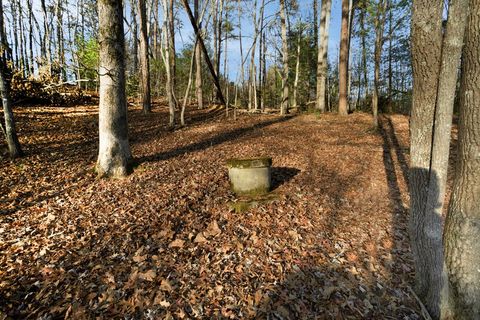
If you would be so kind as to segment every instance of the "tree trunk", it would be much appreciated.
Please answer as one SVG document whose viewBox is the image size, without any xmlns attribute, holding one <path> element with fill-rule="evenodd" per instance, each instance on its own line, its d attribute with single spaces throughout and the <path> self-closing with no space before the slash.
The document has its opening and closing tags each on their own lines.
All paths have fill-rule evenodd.
<svg viewBox="0 0 480 320">
<path fill-rule="evenodd" d="M 411 121 L 411 162 L 410 187 L 411 197 L 410 236 L 416 271 L 416 290 L 433 318 L 446 318 L 450 316 L 448 293 L 442 243 L 442 212 L 447 174 L 450 133 L 457 74 L 459 65 L 468 4 L 468 0 L 452 0 L 449 5 L 449 13 L 445 34 L 443 35 L 442 20 L 443 2 L 418 1 L 414 2 L 412 20 L 412 57 L 414 81 L 413 101 Z"/>
<path fill-rule="evenodd" d="M 387 0 L 379 0 L 377 7 L 375 21 L 375 34 L 376 32 L 374 55 L 374 86 L 372 100 L 373 126 L 376 128 L 378 127 L 378 101 L 380 81 L 380 68 L 382 52 L 383 43 L 383 39 L 385 20 L 386 14 Z"/>
<path fill-rule="evenodd" d="M 339 109 L 338 111 L 340 115 L 348 115 L 348 95 L 347 97 L 348 89 L 348 62 L 349 58 L 348 37 L 349 0 L 342 0 L 342 18 L 341 27 L 340 46 L 339 69 Z"/>
<path fill-rule="evenodd" d="M 129 145 L 128 137 L 127 108 L 125 88 L 125 66 L 124 61 L 125 55 L 122 2 L 113 0 L 98 0 L 99 35 L 100 53 L 100 66 L 99 70 L 100 78 L 99 128 L 99 153 L 96 168 L 99 177 L 119 177 L 127 175 L 132 156 Z"/>
<path fill-rule="evenodd" d="M 226 103 L 222 93 L 220 84 L 219 79 L 216 73 L 212 64 L 207 50 L 201 34 L 187 0 L 182 0 L 182 2 L 186 11 L 193 28 L 196 36 L 199 42 L 206 61 L 208 67 L 213 79 L 215 86 L 221 96 L 219 98 L 222 105 L 225 105 Z"/>
<path fill-rule="evenodd" d="M 366 39 L 367 35 L 367 31 L 365 28 L 365 12 L 366 8 L 362 8 L 360 11 L 360 16 L 359 18 L 360 22 L 361 38 L 362 58 L 362 62 L 363 80 L 365 87 L 365 102 L 369 92 L 368 73 L 367 56 Z"/>
<path fill-rule="evenodd" d="M 151 112 L 151 104 L 150 81 L 150 71 L 149 62 L 148 45 L 147 26 L 146 7 L 145 0 L 138 0 L 138 7 L 140 27 L 140 61 L 141 77 L 140 81 L 141 85 L 141 90 L 142 106 L 144 114 L 147 114 Z"/>
<path fill-rule="evenodd" d="M 29 50 L 30 68 L 29 72 L 30 74 L 34 74 L 34 64 L 33 43 L 33 15 L 32 4 L 32 0 L 27 0 L 27 4 L 29 21 Z"/>
<path fill-rule="evenodd" d="M 477 78 L 480 73 L 480 0 L 471 0 L 469 18 L 458 22 L 469 21 L 466 30 L 461 89 L 458 152 L 459 150 L 455 171 L 455 177 L 452 196 L 447 217 L 444 240 L 445 246 L 446 263 L 449 277 L 450 291 L 454 307 L 454 319 L 480 319 L 480 242 L 478 241 L 480 232 L 480 138 L 480 83 Z M 462 14 L 461 10 L 466 11 L 465 5 L 457 12 L 459 21 Z"/>
<path fill-rule="evenodd" d="M 323 0 L 321 6 L 320 31 L 319 30 L 320 44 L 318 51 L 317 70 L 317 83 L 316 106 L 317 110 L 321 112 L 325 112 L 326 96 L 326 84 L 328 68 L 328 47 L 329 31 L 331 8 L 331 0 Z"/>
<path fill-rule="evenodd" d="M 196 90 L 197 104 L 199 109 L 203 109 L 203 94 L 202 71 L 202 56 L 199 41 L 196 41 L 195 50 L 195 62 L 196 70 L 195 75 L 196 77 L 195 82 Z M 202 30 L 199 18 L 199 0 L 194 0 L 194 12 L 195 20 L 198 25 L 200 30 Z"/>
<path fill-rule="evenodd" d="M 2 101 L 5 123 L 4 134 L 5 134 L 10 156 L 12 159 L 20 157 L 24 154 L 23 153 L 17 136 L 14 117 L 11 102 L 9 91 L 9 84 L 7 78 L 8 67 L 7 66 L 7 59 L 9 50 L 6 35 L 4 31 L 3 1 L 0 0 L 0 94 Z"/>
<path fill-rule="evenodd" d="M 48 75 L 51 75 L 52 56 L 51 49 L 50 29 L 48 23 L 49 19 L 45 2 L 45 0 L 41 0 L 41 5 L 43 14 L 44 32 L 44 37 L 43 42 L 46 48 L 47 70 Z"/>
<path fill-rule="evenodd" d="M 253 41 L 251 49 L 249 71 L 248 98 L 249 96 L 248 106 L 248 110 L 250 111 L 257 106 L 256 101 L 254 103 L 254 92 L 256 89 L 256 84 L 255 80 L 256 76 L 255 71 L 255 62 L 256 46 L 258 34 L 259 30 L 257 20 L 257 0 L 254 0 L 253 13 L 253 22 L 254 28 Z"/>
<path fill-rule="evenodd" d="M 133 66 L 132 73 L 134 74 L 137 72 L 138 68 L 139 61 L 138 56 L 138 27 L 136 19 L 137 14 L 135 9 L 136 5 L 134 0 L 130 0 L 130 5 L 131 9 L 130 13 L 132 24 L 132 51 Z"/>
<path fill-rule="evenodd" d="M 287 25 L 286 24 L 286 13 L 285 0 L 280 0 L 280 16 L 281 24 L 282 46 L 282 60 L 283 64 L 282 83 L 282 94 L 281 111 L 281 115 L 284 115 L 288 113 L 289 103 L 289 87 L 288 80 L 289 76 L 288 53 Z"/>
<path fill-rule="evenodd" d="M 175 36 L 174 1 L 176 0 L 169 0 L 168 16 L 169 20 L 169 44 L 170 48 L 171 70 L 171 79 L 172 91 L 174 103 L 174 108 L 177 109 L 177 102 L 175 97 L 175 93 L 174 91 L 176 87 L 176 55 Z"/>
<path fill-rule="evenodd" d="M 63 22 L 63 11 L 62 4 L 61 0 L 57 0 L 55 11 L 56 9 L 57 25 L 57 57 L 60 71 L 59 76 L 59 83 L 65 82 L 66 78 L 65 57 L 64 50 L 64 45 Z"/>
<path fill-rule="evenodd" d="M 297 48 L 295 76 L 294 82 L 293 103 L 293 107 L 296 108 L 298 107 L 297 95 L 298 93 L 298 85 L 300 73 L 300 64 L 301 44 L 301 40 L 303 31 L 300 27 L 298 33 L 299 31 L 297 42 Z"/>
</svg>

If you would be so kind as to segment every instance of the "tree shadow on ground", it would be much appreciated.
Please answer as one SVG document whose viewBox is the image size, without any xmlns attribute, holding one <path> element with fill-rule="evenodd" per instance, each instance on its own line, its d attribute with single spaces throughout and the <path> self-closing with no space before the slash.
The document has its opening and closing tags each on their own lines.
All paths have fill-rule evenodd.
<svg viewBox="0 0 480 320">
<path fill-rule="evenodd" d="M 409 289 L 413 279 L 412 261 L 409 244 L 404 240 L 408 238 L 407 226 L 408 216 L 408 208 L 402 201 L 402 191 L 397 176 L 402 174 L 408 183 L 408 165 L 395 133 L 392 121 L 388 118 L 380 121 L 379 130 L 382 140 L 383 151 L 382 156 L 388 186 L 389 206 L 392 218 L 388 233 L 393 243 L 390 248 L 380 249 L 377 254 L 377 262 L 365 261 L 346 261 L 340 256 L 334 256 L 324 247 L 325 243 L 335 244 L 337 240 L 336 227 L 343 222 L 336 212 L 332 212 L 327 223 L 324 243 L 317 244 L 318 249 L 325 257 L 324 262 L 300 261 L 298 265 L 294 265 L 292 271 L 286 275 L 285 279 L 273 288 L 264 288 L 263 297 L 256 308 L 255 319 L 381 319 L 389 318 L 404 319 L 419 319 L 419 309 Z M 334 197 L 335 202 L 340 206 L 346 187 L 356 183 L 354 179 L 345 179 L 332 173 L 338 183 L 332 190 L 323 190 Z M 379 270 L 374 267 L 376 263 L 386 264 L 387 276 L 379 277 Z M 396 154 L 398 166 L 393 162 Z M 382 260 L 385 256 L 389 259 Z"/>
<path fill-rule="evenodd" d="M 284 184 L 288 182 L 292 179 L 299 173 L 300 173 L 300 170 L 296 168 L 286 167 L 272 167 L 272 173 L 271 171 L 272 179 L 272 190 L 276 190 L 277 189 Z"/>
<path fill-rule="evenodd" d="M 139 165 L 146 162 L 153 162 L 165 160 L 184 154 L 207 149 L 211 147 L 216 146 L 229 141 L 235 140 L 253 131 L 275 124 L 284 122 L 292 119 L 296 116 L 288 116 L 286 117 L 278 118 L 262 122 L 251 126 L 239 128 L 215 135 L 215 136 L 207 138 L 201 141 L 197 142 L 181 147 L 151 155 L 138 158 L 135 159 L 135 165 Z"/>
</svg>

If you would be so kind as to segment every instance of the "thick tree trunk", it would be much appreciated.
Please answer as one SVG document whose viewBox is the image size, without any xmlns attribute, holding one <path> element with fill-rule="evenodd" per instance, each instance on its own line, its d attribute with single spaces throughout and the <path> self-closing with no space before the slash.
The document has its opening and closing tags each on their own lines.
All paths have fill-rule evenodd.
<svg viewBox="0 0 480 320">
<path fill-rule="evenodd" d="M 202 71 L 202 54 L 200 46 L 199 41 L 196 41 L 195 50 L 195 65 L 196 69 L 195 76 L 195 86 L 196 90 L 197 104 L 199 109 L 203 109 L 203 94 Z M 199 18 L 199 0 L 194 0 L 194 14 L 196 22 L 198 24 L 200 31 L 202 29 Z"/>
<path fill-rule="evenodd" d="M 282 82 L 282 94 L 281 111 L 281 115 L 284 115 L 288 113 L 289 103 L 289 85 L 288 81 L 289 77 L 288 52 L 287 26 L 286 23 L 286 13 L 285 0 L 280 0 L 280 16 L 281 24 L 282 46 L 282 61 L 283 65 Z"/>
<path fill-rule="evenodd" d="M 430 223 L 424 213 L 424 209 L 427 198 L 427 186 L 431 157 L 431 149 L 432 129 L 438 84 L 442 39 L 442 19 L 443 1 L 415 0 L 413 4 L 412 15 L 411 47 L 412 53 L 413 87 L 412 106 L 410 124 L 410 137 L 411 171 L 409 176 L 410 200 L 410 208 L 411 212 L 409 225 L 410 237 L 415 266 L 416 293 L 425 302 L 430 290 L 431 273 L 430 266 L 438 259 L 430 254 L 431 243 L 439 244 L 438 235 L 432 235 L 433 239 L 426 237 Z M 428 306 L 430 313 L 433 306 Z M 431 288 L 435 291 L 438 288 Z"/>
<path fill-rule="evenodd" d="M 150 81 L 150 68 L 149 64 L 148 43 L 147 26 L 146 7 L 145 0 L 138 0 L 138 7 L 140 27 L 140 61 L 141 77 L 140 81 L 141 85 L 141 94 L 142 106 L 144 114 L 147 114 L 151 112 L 151 104 Z"/>
<path fill-rule="evenodd" d="M 442 18 L 443 2 L 414 1 L 412 20 L 412 57 L 414 77 L 414 86 L 411 125 L 411 166 L 410 183 L 411 201 L 410 236 L 416 271 L 416 289 L 433 318 L 450 318 L 450 311 L 442 242 L 442 213 L 446 184 L 451 125 L 457 73 L 459 65 L 468 4 L 468 0 L 452 0 L 449 5 L 449 14 L 445 34 L 442 29 Z"/>
<path fill-rule="evenodd" d="M 348 115 L 348 62 L 349 58 L 348 37 L 349 0 L 342 0 L 342 18 L 341 27 L 340 46 L 339 69 L 339 107 L 338 113 L 341 115 Z"/>
<path fill-rule="evenodd" d="M 480 231 L 480 109 L 480 83 L 477 78 L 480 73 L 480 0 L 470 0 L 470 13 L 466 31 L 460 102 L 459 149 L 455 173 L 454 187 L 447 218 L 444 238 L 446 262 L 449 277 L 450 291 L 454 305 L 454 319 L 480 319 L 480 243 L 479 239 Z M 466 10 L 465 6 L 461 9 Z"/>
<path fill-rule="evenodd" d="M 96 167 L 98 175 L 102 177 L 122 177 L 128 173 L 131 156 L 128 138 L 127 108 L 125 88 L 124 39 L 122 2 L 114 0 L 98 0 L 100 59 L 100 66 L 99 70 L 100 78 L 99 130 L 99 154 Z"/>
<path fill-rule="evenodd" d="M 316 107 L 321 113 L 325 112 L 326 102 L 326 93 L 327 89 L 326 84 L 328 68 L 328 61 L 327 57 L 328 53 L 329 26 L 330 22 L 331 6 L 331 0 L 323 0 L 321 6 L 320 30 L 319 34 L 320 40 L 320 45 L 318 50 L 317 71 L 317 82 L 316 103 Z"/>
</svg>

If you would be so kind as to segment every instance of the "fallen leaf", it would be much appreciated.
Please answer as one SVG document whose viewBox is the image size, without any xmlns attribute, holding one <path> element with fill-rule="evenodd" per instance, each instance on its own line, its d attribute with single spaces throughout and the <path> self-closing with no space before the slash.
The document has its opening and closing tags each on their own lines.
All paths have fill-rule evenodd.
<svg viewBox="0 0 480 320">
<path fill-rule="evenodd" d="M 173 241 L 169 244 L 170 249 L 171 248 L 182 248 L 184 245 L 184 241 L 180 239 L 177 239 Z"/>
</svg>

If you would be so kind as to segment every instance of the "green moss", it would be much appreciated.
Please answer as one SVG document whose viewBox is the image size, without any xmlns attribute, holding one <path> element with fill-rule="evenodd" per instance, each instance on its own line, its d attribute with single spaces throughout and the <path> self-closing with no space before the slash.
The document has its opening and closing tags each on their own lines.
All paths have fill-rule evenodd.
<svg viewBox="0 0 480 320">
<path fill-rule="evenodd" d="M 253 168 L 270 167 L 272 164 L 272 158 L 270 157 L 259 157 L 259 158 L 237 159 L 239 158 L 228 159 L 227 162 L 227 167 L 230 168 Z"/>
<path fill-rule="evenodd" d="M 267 194 L 270 190 L 268 188 L 264 187 L 261 187 L 247 191 L 243 191 L 237 190 L 234 188 L 232 188 L 233 190 L 237 195 L 250 196 L 252 197 L 259 196 Z"/>
<path fill-rule="evenodd" d="M 238 200 L 237 201 L 228 203 L 229 208 L 237 213 L 243 213 L 251 209 L 259 206 L 279 199 L 279 195 L 275 193 L 270 193 L 261 196 L 251 197 L 247 197 L 245 196 Z"/>
</svg>

